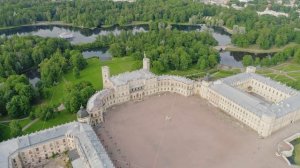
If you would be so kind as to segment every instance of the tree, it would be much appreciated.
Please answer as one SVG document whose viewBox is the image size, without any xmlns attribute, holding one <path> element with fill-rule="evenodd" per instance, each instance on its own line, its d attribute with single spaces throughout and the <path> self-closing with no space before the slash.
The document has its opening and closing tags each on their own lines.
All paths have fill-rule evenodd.
<svg viewBox="0 0 300 168">
<path fill-rule="evenodd" d="M 73 74 L 76 79 L 80 77 L 80 72 L 78 68 L 76 67 L 74 67 L 73 70 Z"/>
<path fill-rule="evenodd" d="M 206 60 L 205 57 L 200 57 L 197 64 L 198 64 L 198 66 L 201 70 L 205 70 L 208 66 L 207 58 Z"/>
<path fill-rule="evenodd" d="M 52 106 L 46 105 L 44 105 L 37 109 L 36 113 L 35 111 L 35 115 L 36 115 L 41 119 L 44 121 L 49 121 L 47 120 L 51 119 L 55 117 L 55 108 Z"/>
<path fill-rule="evenodd" d="M 218 60 L 217 55 L 212 54 L 214 55 L 209 55 L 208 57 L 208 61 L 209 67 L 213 68 L 214 67 L 218 64 Z"/>
<path fill-rule="evenodd" d="M 93 88 L 92 84 L 88 82 L 83 81 L 79 83 L 74 85 L 70 85 L 66 88 L 66 92 L 68 93 L 65 100 L 65 103 L 64 103 L 67 110 L 68 111 L 72 113 L 76 113 L 79 109 L 81 105 L 86 105 L 87 102 L 90 97 L 95 93 L 95 89 Z"/>
<path fill-rule="evenodd" d="M 125 52 L 125 50 L 123 46 L 118 43 L 113 43 L 115 44 L 111 44 L 109 50 L 110 53 L 115 57 L 120 57 L 124 56 Z"/>
<path fill-rule="evenodd" d="M 261 65 L 264 66 L 270 66 L 271 64 L 271 62 L 269 58 L 263 58 L 261 61 Z"/>
<path fill-rule="evenodd" d="M 16 137 L 22 135 L 22 128 L 19 122 L 15 120 L 13 120 L 9 123 L 10 131 L 10 136 L 12 137 Z"/>
<path fill-rule="evenodd" d="M 244 66 L 248 66 L 253 65 L 253 59 L 251 55 L 245 55 L 243 58 L 242 62 Z"/>
<path fill-rule="evenodd" d="M 260 58 L 258 57 L 256 57 L 254 63 L 255 66 L 259 66 L 261 62 Z"/>
<path fill-rule="evenodd" d="M 50 59 L 46 59 L 40 64 L 41 80 L 42 80 L 44 85 L 47 86 L 51 86 L 60 79 L 61 76 L 66 69 L 67 63 L 66 65 L 66 60 L 62 55 L 60 51 L 57 51 Z"/>
<path fill-rule="evenodd" d="M 300 49 L 299 48 L 295 51 L 294 55 L 294 59 L 295 57 L 296 62 L 300 64 Z"/>
<path fill-rule="evenodd" d="M 6 108 L 8 112 L 8 115 L 13 118 L 17 118 L 20 117 L 25 116 L 29 113 L 30 105 L 28 98 L 24 96 L 15 96 L 7 103 Z"/>
<path fill-rule="evenodd" d="M 85 69 L 84 68 L 87 64 L 87 63 L 80 51 L 76 50 L 72 50 L 70 53 L 71 56 L 70 61 L 71 64 L 73 68 L 75 67 L 79 70 Z"/>
<path fill-rule="evenodd" d="M 154 71 L 159 73 L 164 72 L 165 69 L 162 63 L 163 62 L 157 61 L 155 61 L 151 64 L 153 65 L 153 69 Z"/>
</svg>

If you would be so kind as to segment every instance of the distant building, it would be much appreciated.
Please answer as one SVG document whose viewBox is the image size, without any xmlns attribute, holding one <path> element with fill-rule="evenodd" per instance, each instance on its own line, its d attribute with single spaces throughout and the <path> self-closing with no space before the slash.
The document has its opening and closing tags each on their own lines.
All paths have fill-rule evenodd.
<svg viewBox="0 0 300 168">
<path fill-rule="evenodd" d="M 278 12 L 271 10 L 270 11 L 267 7 L 263 12 L 258 12 L 257 11 L 258 15 L 272 15 L 277 17 L 282 16 L 289 17 L 289 14 L 282 12 Z"/>
</svg>

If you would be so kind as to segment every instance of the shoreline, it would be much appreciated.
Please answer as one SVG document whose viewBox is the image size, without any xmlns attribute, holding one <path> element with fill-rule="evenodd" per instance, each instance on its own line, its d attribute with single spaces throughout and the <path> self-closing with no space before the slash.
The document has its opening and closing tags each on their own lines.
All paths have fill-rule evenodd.
<svg viewBox="0 0 300 168">
<path fill-rule="evenodd" d="M 15 26 L 4 27 L 0 27 L 0 31 L 5 30 L 14 29 L 23 27 L 38 26 L 67 26 L 76 28 L 85 29 L 93 30 L 98 29 L 96 28 L 103 29 L 112 28 L 116 26 L 122 27 L 137 26 L 147 25 L 150 23 L 148 22 L 134 22 L 130 24 L 120 25 L 116 24 L 112 25 L 103 25 L 100 27 L 91 27 L 77 26 L 71 23 L 66 23 L 62 21 L 45 21 L 41 22 L 38 22 L 30 24 L 27 24 Z"/>
<path fill-rule="evenodd" d="M 278 48 L 276 47 L 271 48 L 266 50 L 265 49 L 253 48 L 254 47 L 243 48 L 231 45 L 229 45 L 226 47 L 225 51 L 234 52 L 244 52 L 256 54 L 268 54 L 280 52 L 287 48 L 292 47 L 294 47 L 298 45 L 299 44 L 294 43 L 290 43 L 286 45 Z"/>
</svg>

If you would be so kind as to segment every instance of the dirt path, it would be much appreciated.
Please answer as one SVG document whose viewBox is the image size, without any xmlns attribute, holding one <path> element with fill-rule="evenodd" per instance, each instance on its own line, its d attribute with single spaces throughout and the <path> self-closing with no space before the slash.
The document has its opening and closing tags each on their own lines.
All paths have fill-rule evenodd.
<svg viewBox="0 0 300 168">
<path fill-rule="evenodd" d="M 22 131 L 24 131 L 30 127 L 32 125 L 40 119 L 38 118 L 36 118 L 36 119 L 32 121 L 22 128 Z"/>
<path fill-rule="evenodd" d="M 12 121 L 13 120 L 20 121 L 28 119 L 28 117 L 24 117 L 26 118 L 18 119 L 14 119 L 10 120 L 0 121 L 0 123 L 8 123 Z"/>
</svg>

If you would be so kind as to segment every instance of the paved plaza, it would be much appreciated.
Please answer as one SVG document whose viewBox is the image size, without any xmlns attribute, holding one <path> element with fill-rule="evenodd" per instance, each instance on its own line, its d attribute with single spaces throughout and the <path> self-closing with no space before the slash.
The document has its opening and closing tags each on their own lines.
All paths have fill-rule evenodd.
<svg viewBox="0 0 300 168">
<path fill-rule="evenodd" d="M 129 168 L 197 168 L 201 167 L 220 168 L 237 168 L 241 167 L 246 168 L 281 168 L 288 167 L 286 162 L 282 158 L 275 156 L 277 145 L 285 138 L 295 133 L 300 131 L 300 123 L 298 122 L 283 129 L 264 139 L 260 138 L 257 133 L 226 114 L 203 99 L 196 96 L 186 97 L 175 94 L 168 93 L 144 98 L 142 101 L 130 102 L 108 109 L 104 118 L 105 121 L 96 131 L 116 167 Z"/>
</svg>

